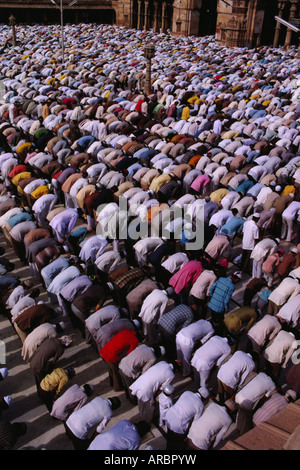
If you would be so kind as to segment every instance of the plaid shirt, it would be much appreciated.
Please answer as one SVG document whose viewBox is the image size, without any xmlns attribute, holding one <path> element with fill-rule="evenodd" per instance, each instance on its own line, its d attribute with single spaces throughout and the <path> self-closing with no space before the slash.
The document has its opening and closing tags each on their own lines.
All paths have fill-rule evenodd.
<svg viewBox="0 0 300 470">
<path fill-rule="evenodd" d="M 131 289 L 130 290 L 135 287 L 144 279 L 145 275 L 145 273 L 142 268 L 134 268 L 129 270 L 114 281 L 114 287 L 120 289 L 120 290 L 125 289 L 130 287 Z"/>
<path fill-rule="evenodd" d="M 229 278 L 220 277 L 211 287 L 209 291 L 209 294 L 211 298 L 208 307 L 214 311 L 218 313 L 224 313 L 224 311 L 228 309 L 229 302 L 233 293 L 235 288 L 233 283 L 231 279 Z"/>
<path fill-rule="evenodd" d="M 171 335 L 175 335 L 179 329 L 183 328 L 191 324 L 194 318 L 191 308 L 183 304 L 180 304 L 170 311 L 162 315 L 157 324 L 162 327 L 167 333 Z"/>
</svg>

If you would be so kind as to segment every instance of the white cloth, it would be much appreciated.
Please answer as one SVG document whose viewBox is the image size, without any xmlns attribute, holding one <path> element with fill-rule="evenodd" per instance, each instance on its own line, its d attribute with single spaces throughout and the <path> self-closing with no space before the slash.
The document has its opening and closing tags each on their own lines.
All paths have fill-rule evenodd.
<svg viewBox="0 0 300 470">
<path fill-rule="evenodd" d="M 170 384 L 175 377 L 173 370 L 173 366 L 165 361 L 160 361 L 145 372 L 130 386 L 131 393 L 136 396 L 138 400 L 142 400 L 143 402 L 147 402 L 154 403 L 154 395 L 158 390 L 162 390 L 166 384 Z"/>
<path fill-rule="evenodd" d="M 183 434 L 187 431 L 193 419 L 196 420 L 202 415 L 204 409 L 204 405 L 199 394 L 194 393 L 190 391 L 184 391 L 180 396 L 176 402 L 166 411 L 165 416 L 165 423 L 168 428 L 172 431 L 176 433 Z"/>
<path fill-rule="evenodd" d="M 198 349 L 195 352 L 192 359 L 191 364 L 198 372 L 202 370 L 210 370 L 215 363 L 218 368 L 226 358 L 230 355 L 231 351 L 227 338 L 223 338 L 219 336 L 212 336 L 207 342 Z"/>
<path fill-rule="evenodd" d="M 250 220 L 245 222 L 243 228 L 242 249 L 247 250 L 253 250 L 255 246 L 255 242 L 259 237 L 259 229 L 256 224 L 253 220 Z"/>
<path fill-rule="evenodd" d="M 269 395 L 276 389 L 276 385 L 268 375 L 263 372 L 260 372 L 238 392 L 235 396 L 235 403 L 244 409 L 251 410 L 253 409 L 257 401 L 261 399 L 265 395 Z"/>
<path fill-rule="evenodd" d="M 217 445 L 225 434 L 232 423 L 232 421 L 225 408 L 215 403 L 211 403 L 204 411 L 200 418 L 194 420 L 192 423 L 187 436 L 197 448 L 204 450 L 208 450 Z"/>
<path fill-rule="evenodd" d="M 271 315 L 266 314 L 263 318 L 255 323 L 250 329 L 247 334 L 250 339 L 254 340 L 256 344 L 262 347 L 272 340 L 277 334 L 281 329 L 281 325 L 278 319 Z"/>
<path fill-rule="evenodd" d="M 95 430 L 100 434 L 110 420 L 112 416 L 112 411 L 111 406 L 107 400 L 99 396 L 98 396 L 78 410 L 74 411 L 69 417 L 66 422 L 66 424 L 73 434 L 80 439 L 87 439 L 91 437 Z"/>
<path fill-rule="evenodd" d="M 255 364 L 250 354 L 237 350 L 231 357 L 228 361 L 221 366 L 218 372 L 217 377 L 220 381 L 229 387 L 235 390 L 241 387 L 249 374 L 249 373 L 253 371 L 255 367 Z"/>
<path fill-rule="evenodd" d="M 289 326 L 290 327 L 294 328 L 298 328 L 299 324 L 300 316 L 300 294 L 299 294 L 294 297 L 286 302 L 280 309 L 277 315 L 277 316 L 286 321 Z"/>
<path fill-rule="evenodd" d="M 264 354 L 265 359 L 272 363 L 280 364 L 282 367 L 286 367 L 286 366 L 294 351 L 297 349 L 298 345 L 294 335 L 290 332 L 284 331 L 286 330 L 281 330 L 276 336 L 270 345 L 265 349 Z"/>
<path fill-rule="evenodd" d="M 57 331 L 55 325 L 49 323 L 45 323 L 36 327 L 32 332 L 28 334 L 24 341 L 21 354 L 24 361 L 28 362 L 38 347 L 42 342 L 48 338 L 53 337 L 57 337 Z"/>
<path fill-rule="evenodd" d="M 169 301 L 167 294 L 163 291 L 158 289 L 154 289 L 145 299 L 141 307 L 141 312 L 140 310 L 139 316 L 145 324 L 156 323 L 165 311 Z"/>
</svg>

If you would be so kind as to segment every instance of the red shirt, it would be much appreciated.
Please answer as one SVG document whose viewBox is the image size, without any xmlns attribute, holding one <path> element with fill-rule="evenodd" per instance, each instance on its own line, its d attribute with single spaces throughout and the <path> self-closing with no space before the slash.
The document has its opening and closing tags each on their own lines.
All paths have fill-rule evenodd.
<svg viewBox="0 0 300 470">
<path fill-rule="evenodd" d="M 15 167 L 9 172 L 8 177 L 12 179 L 15 176 L 20 173 L 28 171 L 27 167 L 25 165 L 21 165 L 21 164 Z"/>
<path fill-rule="evenodd" d="M 113 363 L 119 363 L 122 358 L 126 356 L 131 352 L 139 345 L 139 341 L 136 336 L 135 332 L 128 329 L 124 329 L 115 335 L 99 352 L 101 356 L 106 362 Z"/>
</svg>

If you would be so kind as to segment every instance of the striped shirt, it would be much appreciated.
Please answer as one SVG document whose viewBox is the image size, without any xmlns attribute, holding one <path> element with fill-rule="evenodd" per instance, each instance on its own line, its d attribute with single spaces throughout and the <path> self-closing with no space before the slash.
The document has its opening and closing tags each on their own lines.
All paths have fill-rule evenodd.
<svg viewBox="0 0 300 470">
<path fill-rule="evenodd" d="M 271 418 L 274 415 L 282 410 L 288 405 L 288 401 L 286 397 L 279 393 L 274 393 L 268 401 L 263 404 L 253 415 L 253 423 L 256 427 L 260 422 L 264 422 Z"/>
<path fill-rule="evenodd" d="M 229 278 L 220 277 L 211 287 L 209 291 L 209 296 L 210 294 L 211 299 L 208 305 L 210 309 L 218 313 L 224 313 L 228 308 L 229 303 L 232 295 L 234 291 L 234 285 L 231 279 Z"/>
<path fill-rule="evenodd" d="M 119 366 L 119 370 L 126 376 L 135 379 L 140 375 L 150 368 L 156 361 L 156 357 L 153 351 L 150 347 L 145 344 L 140 344 L 129 354 L 120 361 Z"/>
</svg>

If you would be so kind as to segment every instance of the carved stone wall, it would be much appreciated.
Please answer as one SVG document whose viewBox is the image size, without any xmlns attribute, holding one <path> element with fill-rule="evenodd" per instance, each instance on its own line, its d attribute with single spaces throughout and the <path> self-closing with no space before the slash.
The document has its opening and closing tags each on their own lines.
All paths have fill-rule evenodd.
<svg viewBox="0 0 300 470">
<path fill-rule="evenodd" d="M 231 46 L 254 47 L 263 44 L 285 45 L 298 44 L 298 35 L 276 23 L 274 16 L 278 15 L 287 20 L 300 17 L 300 0 L 121 0 L 79 0 L 73 7 L 68 8 L 69 0 L 63 0 L 65 22 L 75 23 L 84 22 L 113 24 L 143 30 L 152 28 L 155 32 L 165 32 L 169 31 L 174 35 L 182 36 L 215 34 L 216 40 L 225 45 Z M 6 0 L 0 1 L 0 13 L 1 21 L 8 24 L 8 18 L 12 13 L 16 18 L 16 22 L 28 24 L 37 22 L 46 23 L 60 22 L 59 12 L 49 0 Z"/>
</svg>

